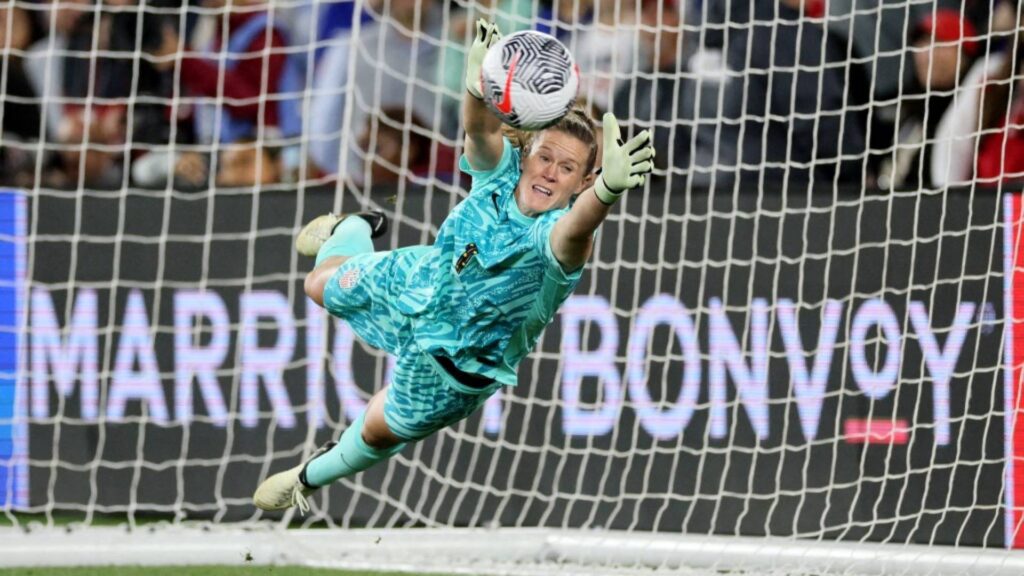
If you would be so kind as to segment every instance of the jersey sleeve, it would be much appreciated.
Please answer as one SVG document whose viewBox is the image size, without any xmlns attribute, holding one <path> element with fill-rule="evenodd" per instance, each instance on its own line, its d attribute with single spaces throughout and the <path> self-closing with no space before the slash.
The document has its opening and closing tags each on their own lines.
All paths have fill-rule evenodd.
<svg viewBox="0 0 1024 576">
<path fill-rule="evenodd" d="M 503 137 L 503 149 L 502 156 L 497 165 L 490 170 L 476 170 L 472 168 L 465 154 L 462 155 L 459 160 L 459 169 L 472 177 L 473 181 L 471 193 L 479 189 L 483 186 L 496 179 L 506 175 L 510 171 L 518 169 L 517 163 L 518 161 L 514 146 L 511 143 L 506 137 Z"/>
</svg>

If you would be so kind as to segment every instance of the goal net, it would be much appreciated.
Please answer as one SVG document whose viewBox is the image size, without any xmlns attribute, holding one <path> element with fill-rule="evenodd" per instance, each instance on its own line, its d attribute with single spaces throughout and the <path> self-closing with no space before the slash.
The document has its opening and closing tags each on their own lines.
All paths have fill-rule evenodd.
<svg viewBox="0 0 1024 576">
<path fill-rule="evenodd" d="M 678 570 L 746 570 L 750 573 L 1023 573 L 1013 549 L 1024 546 L 1024 437 L 1021 433 L 1024 294 L 1024 224 L 1019 184 L 1024 172 L 1021 7 L 1015 2 L 749 0 L 494 1 L 318 0 L 176 2 L 172 0 L 0 0 L 0 475 L 7 563 L 94 563 L 99 558 L 73 554 L 61 526 L 122 562 L 271 562 L 503 572 Z M 582 282 L 519 370 L 519 384 L 495 395 L 477 415 L 313 496 L 309 515 L 260 513 L 250 502 L 255 486 L 271 473 L 294 466 L 352 422 L 390 377 L 393 362 L 306 298 L 302 283 L 313 262 L 293 252 L 294 233 L 308 219 L 331 210 L 384 209 L 393 225 L 377 249 L 431 243 L 442 221 L 469 189 L 458 169 L 465 58 L 478 17 L 496 21 L 503 32 L 535 28 L 557 36 L 573 51 L 581 72 L 581 102 L 593 112 L 614 111 L 627 133 L 652 128 L 658 159 L 648 184 L 627 194 L 603 224 Z M 175 538 L 125 542 L 111 524 L 160 526 Z"/>
</svg>

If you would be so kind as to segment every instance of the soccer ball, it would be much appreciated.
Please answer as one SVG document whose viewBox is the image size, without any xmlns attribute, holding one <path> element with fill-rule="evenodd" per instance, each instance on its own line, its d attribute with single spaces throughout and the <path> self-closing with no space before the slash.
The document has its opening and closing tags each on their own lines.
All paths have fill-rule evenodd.
<svg viewBox="0 0 1024 576">
<path fill-rule="evenodd" d="M 506 124 L 521 130 L 539 130 L 555 124 L 573 107 L 579 87 L 579 71 L 569 50 L 553 36 L 534 31 L 523 31 L 509 35 L 490 48 L 484 58 L 481 71 L 484 100 L 489 109 Z"/>
</svg>

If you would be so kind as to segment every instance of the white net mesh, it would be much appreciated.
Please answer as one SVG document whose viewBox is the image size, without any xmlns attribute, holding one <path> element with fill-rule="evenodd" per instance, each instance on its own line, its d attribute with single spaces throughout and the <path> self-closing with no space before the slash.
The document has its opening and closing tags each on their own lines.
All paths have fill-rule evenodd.
<svg viewBox="0 0 1024 576">
<path fill-rule="evenodd" d="M 605 223 L 584 280 L 520 371 L 520 384 L 495 396 L 479 414 L 316 496 L 311 515 L 283 517 L 304 527 L 584 529 L 631 536 L 720 535 L 968 548 L 968 552 L 1024 545 L 1020 524 L 1019 366 L 1021 209 L 1016 185 L 1024 174 L 1021 7 L 1009 0 L 869 2 L 764 0 L 489 2 L 298 0 L 183 3 L 175 0 L 0 0 L 0 186 L 0 335 L 0 503 L 12 524 L 192 519 L 241 527 L 281 517 L 257 512 L 249 498 L 261 478 L 295 464 L 350 423 L 389 377 L 390 363 L 305 298 L 302 281 L 312 264 L 292 251 L 293 234 L 304 221 L 329 210 L 383 207 L 394 225 L 378 249 L 428 242 L 469 185 L 457 169 L 465 57 L 477 17 L 495 20 L 504 32 L 539 28 L 565 41 L 581 67 L 581 98 L 594 114 L 613 110 L 629 132 L 652 126 L 657 150 L 656 173 L 644 190 L 631 192 Z M 608 552 L 604 567 L 637 558 Z"/>
</svg>

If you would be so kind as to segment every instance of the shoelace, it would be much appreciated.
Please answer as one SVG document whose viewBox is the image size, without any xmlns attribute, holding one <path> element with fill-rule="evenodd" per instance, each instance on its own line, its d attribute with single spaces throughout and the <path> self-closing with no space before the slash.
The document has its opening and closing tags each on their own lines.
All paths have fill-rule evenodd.
<svg viewBox="0 0 1024 576">
<path fill-rule="evenodd" d="M 300 514 L 304 516 L 310 509 L 310 505 L 306 497 L 304 496 L 300 487 L 294 487 L 292 493 L 291 504 L 299 509 Z"/>
</svg>

